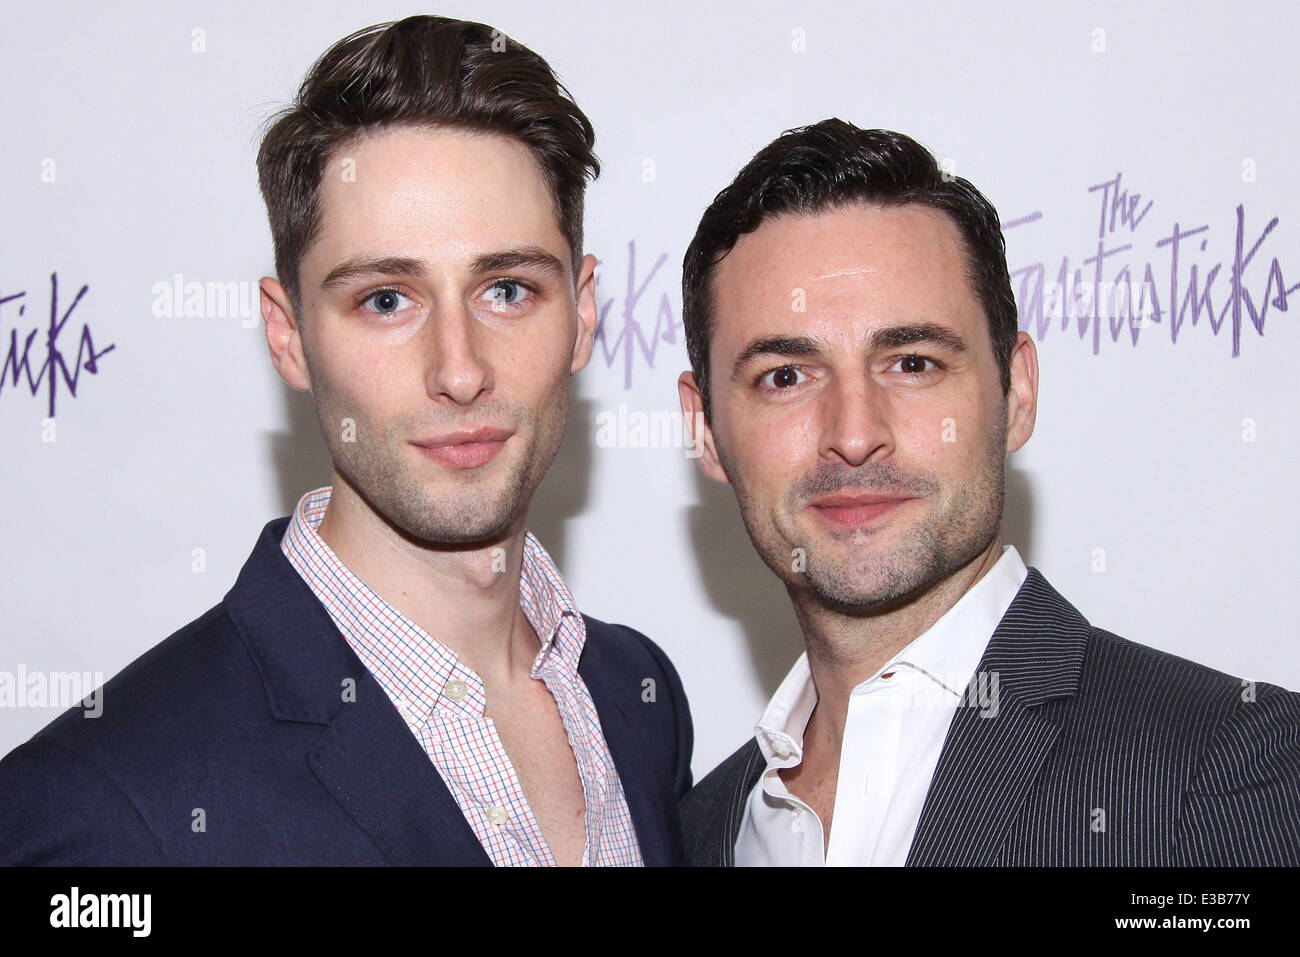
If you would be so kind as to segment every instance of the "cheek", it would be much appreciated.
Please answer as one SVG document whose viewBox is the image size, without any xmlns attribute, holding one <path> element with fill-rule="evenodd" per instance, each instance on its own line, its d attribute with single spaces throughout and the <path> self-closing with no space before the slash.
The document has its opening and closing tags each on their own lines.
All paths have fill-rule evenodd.
<svg viewBox="0 0 1300 957">
<path fill-rule="evenodd" d="M 390 417 L 400 410 L 399 396 L 395 394 L 399 384 L 409 381 L 409 377 L 396 367 L 395 357 L 379 357 L 356 350 L 345 349 L 331 355 L 328 360 L 322 361 L 318 358 L 311 370 L 313 389 L 319 401 L 334 415 L 373 423 Z M 366 429 L 367 436 L 373 430 Z"/>
<path fill-rule="evenodd" d="M 981 453 L 986 445 L 988 432 L 995 424 L 991 417 L 992 411 L 984 396 L 978 393 L 977 384 L 973 383 L 964 388 L 920 393 L 899 401 L 895 410 L 894 420 L 900 433 L 907 436 L 908 446 L 933 458 L 960 460 L 971 455 L 976 446 Z"/>
<path fill-rule="evenodd" d="M 818 454 L 818 430 L 810 413 L 751 417 L 729 422 L 724 430 L 718 431 L 715 420 L 715 434 L 724 462 L 733 473 L 732 478 L 752 492 L 770 488 L 776 493 L 815 466 Z"/>
</svg>

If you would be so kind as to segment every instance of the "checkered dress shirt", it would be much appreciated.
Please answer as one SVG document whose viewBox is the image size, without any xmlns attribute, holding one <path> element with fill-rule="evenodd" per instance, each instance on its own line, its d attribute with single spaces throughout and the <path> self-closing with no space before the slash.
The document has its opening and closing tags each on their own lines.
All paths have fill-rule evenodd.
<svg viewBox="0 0 1300 957">
<path fill-rule="evenodd" d="M 332 486 L 308 492 L 298 503 L 280 547 L 315 594 L 347 641 L 390 698 L 441 777 L 488 856 L 497 866 L 548 866 L 556 863 L 492 721 L 485 716 L 486 697 L 481 678 L 458 661 L 456 655 L 395 609 L 350 571 L 316 532 L 330 501 Z M 643 863 L 623 790 L 589 692 L 577 669 L 586 637 L 585 624 L 551 558 L 532 534 L 526 533 L 520 583 L 520 606 L 542 643 L 530 671 L 553 695 L 577 764 L 585 797 L 586 841 L 583 866 L 639 866 Z"/>
</svg>

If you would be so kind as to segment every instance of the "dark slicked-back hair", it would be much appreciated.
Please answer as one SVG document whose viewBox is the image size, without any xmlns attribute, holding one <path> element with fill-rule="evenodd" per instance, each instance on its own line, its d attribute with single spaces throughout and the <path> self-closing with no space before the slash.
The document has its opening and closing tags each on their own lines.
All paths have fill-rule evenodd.
<svg viewBox="0 0 1300 957">
<path fill-rule="evenodd" d="M 744 235 L 776 216 L 820 213 L 852 203 L 869 203 L 888 207 L 916 203 L 947 213 L 962 235 L 968 256 L 969 278 L 987 316 L 1004 395 L 1010 387 L 1010 359 L 1018 332 L 1018 317 L 1005 257 L 1005 243 L 996 209 L 969 181 L 943 172 L 928 149 L 903 134 L 884 130 L 864 130 L 838 119 L 828 119 L 814 125 L 787 131 L 759 152 L 717 196 L 705 212 L 683 261 L 683 319 L 689 358 L 703 401 L 705 416 L 710 415 L 709 362 L 711 333 L 715 322 L 711 285 L 714 269 Z"/>
<path fill-rule="evenodd" d="M 270 119 L 256 160 L 260 187 L 268 212 L 279 279 L 301 314 L 299 265 L 321 229 L 320 185 L 329 160 L 367 134 L 401 126 L 443 127 L 499 134 L 518 140 L 532 152 L 548 186 L 559 225 L 569 244 L 576 274 L 582 255 L 583 202 L 588 175 L 593 179 L 599 174 L 592 126 L 543 58 L 488 25 L 433 16 L 417 16 L 367 27 L 335 43 L 310 69 L 292 103 Z"/>
</svg>

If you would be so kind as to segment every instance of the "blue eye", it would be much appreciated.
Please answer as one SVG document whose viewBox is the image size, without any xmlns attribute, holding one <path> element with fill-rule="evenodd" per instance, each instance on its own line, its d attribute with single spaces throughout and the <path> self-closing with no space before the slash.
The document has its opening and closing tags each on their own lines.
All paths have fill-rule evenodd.
<svg viewBox="0 0 1300 957">
<path fill-rule="evenodd" d="M 494 282 L 489 289 L 487 298 L 492 304 L 508 305 L 517 303 L 524 296 L 525 290 L 522 284 L 514 280 L 502 279 Z"/>
<path fill-rule="evenodd" d="M 406 296 L 394 289 L 380 289 L 366 296 L 362 304 L 373 303 L 376 308 L 372 311 L 382 315 L 389 315 L 400 311 L 404 307 L 401 302 L 411 302 Z"/>
</svg>

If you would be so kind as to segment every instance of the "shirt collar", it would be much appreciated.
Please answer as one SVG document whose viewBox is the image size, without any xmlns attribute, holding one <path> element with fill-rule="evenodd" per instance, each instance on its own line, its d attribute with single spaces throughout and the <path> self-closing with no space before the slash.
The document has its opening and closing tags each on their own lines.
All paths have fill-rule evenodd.
<svg viewBox="0 0 1300 957">
<path fill-rule="evenodd" d="M 1007 545 L 996 564 L 928 629 L 890 659 L 872 677 L 858 685 L 854 692 L 873 683 L 883 674 L 905 668 L 916 679 L 946 690 L 954 703 L 961 700 L 994 631 L 1029 573 L 1014 546 Z M 755 739 L 769 766 L 790 767 L 801 762 L 804 730 L 818 699 L 806 653 L 801 655 L 778 688 L 755 727 Z"/>
<path fill-rule="evenodd" d="M 959 699 L 969 683 L 993 633 L 1027 576 L 1027 569 L 1014 546 L 1006 545 L 998 561 L 940 619 L 892 658 L 876 675 L 901 667 L 908 667 L 946 689 L 955 701 Z"/>
<path fill-rule="evenodd" d="M 520 580 L 520 603 L 525 614 L 542 643 L 533 667 L 534 678 L 552 659 L 565 674 L 576 674 L 586 636 L 585 623 L 554 561 L 532 533 L 526 531 Z"/>
<path fill-rule="evenodd" d="M 374 659 L 420 658 L 425 668 L 433 667 L 433 680 L 440 685 L 467 672 L 451 651 L 395 609 L 350 571 L 319 535 L 318 529 L 331 500 L 332 486 L 324 486 L 302 496 L 287 527 L 282 549 L 318 596 L 328 595 L 327 610 L 352 644 L 362 644 Z M 553 560 L 531 532 L 525 534 L 520 581 L 520 606 L 542 644 L 532 666 L 533 677 L 550 668 L 567 677 L 576 674 L 586 636 L 584 621 Z"/>
</svg>

